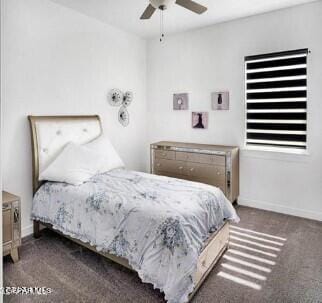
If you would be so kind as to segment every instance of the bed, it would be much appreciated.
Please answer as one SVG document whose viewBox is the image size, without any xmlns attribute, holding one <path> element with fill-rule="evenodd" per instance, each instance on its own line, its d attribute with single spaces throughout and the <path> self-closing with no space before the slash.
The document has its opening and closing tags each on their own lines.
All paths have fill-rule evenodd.
<svg viewBox="0 0 322 303">
<path fill-rule="evenodd" d="M 52 229 L 75 242 L 109 259 L 137 272 L 143 282 L 151 283 L 165 293 L 165 299 L 172 303 L 181 303 L 190 301 L 229 244 L 229 221 L 238 221 L 238 217 L 230 203 L 219 189 L 208 185 L 122 169 L 117 169 L 95 176 L 83 184 L 78 186 L 55 182 L 47 182 L 39 181 L 39 172 L 51 162 L 68 142 L 84 144 L 102 135 L 102 126 L 99 116 L 94 116 L 29 116 L 31 130 L 33 170 L 33 188 L 34 198 L 32 214 L 34 225 L 34 237 L 40 237 L 40 225 Z"/>
</svg>

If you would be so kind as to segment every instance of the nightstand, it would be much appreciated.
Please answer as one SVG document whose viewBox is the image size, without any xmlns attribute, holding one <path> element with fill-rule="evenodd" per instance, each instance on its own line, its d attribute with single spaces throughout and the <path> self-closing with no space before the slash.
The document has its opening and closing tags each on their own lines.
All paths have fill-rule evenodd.
<svg viewBox="0 0 322 303">
<path fill-rule="evenodd" d="M 21 220 L 20 216 L 21 212 L 20 207 L 20 197 L 14 195 L 4 191 L 2 193 L 2 201 L 3 223 L 3 256 L 10 254 L 13 262 L 19 261 L 18 248 L 21 244 Z"/>
</svg>

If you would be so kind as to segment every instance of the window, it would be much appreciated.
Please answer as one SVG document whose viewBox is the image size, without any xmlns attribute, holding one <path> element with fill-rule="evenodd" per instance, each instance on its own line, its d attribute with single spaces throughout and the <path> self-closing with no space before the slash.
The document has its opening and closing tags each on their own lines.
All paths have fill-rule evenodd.
<svg viewBox="0 0 322 303">
<path fill-rule="evenodd" d="M 245 57 L 246 105 L 246 146 L 267 147 L 271 149 L 289 149 L 306 150 L 307 146 L 307 61 L 308 49 L 299 50 Z"/>
</svg>

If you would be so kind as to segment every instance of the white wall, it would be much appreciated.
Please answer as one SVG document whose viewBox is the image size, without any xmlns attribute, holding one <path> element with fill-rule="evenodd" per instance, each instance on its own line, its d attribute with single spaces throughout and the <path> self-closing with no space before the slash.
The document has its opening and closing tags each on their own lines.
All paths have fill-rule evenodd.
<svg viewBox="0 0 322 303">
<path fill-rule="evenodd" d="M 47 0 L 5 0 L 4 23 L 4 60 L 3 71 L 4 79 L 2 158 L 3 188 L 22 197 L 22 226 L 23 236 L 31 231 L 30 213 L 32 196 L 31 147 L 29 127 L 26 115 L 85 114 L 99 114 L 103 120 L 104 128 L 129 168 L 141 170 L 145 170 L 147 152 L 146 135 L 146 43 L 141 39 Z M 135 98 L 129 109 L 130 115 L 130 124 L 126 129 L 120 125 L 117 118 L 118 109 L 109 106 L 106 96 L 109 90 L 115 87 L 132 90 Z"/>
<path fill-rule="evenodd" d="M 322 128 L 321 124 L 322 110 L 322 1 L 315 3 L 225 23 L 195 31 L 166 37 L 164 43 L 160 43 L 157 39 L 150 41 L 147 48 L 147 95 L 149 126 L 149 141 L 168 140 L 237 145 L 243 147 L 244 141 L 244 56 L 292 49 L 309 48 L 312 52 L 309 56 L 308 79 L 308 132 L 309 155 L 305 156 L 282 154 L 267 152 L 254 152 L 243 150 L 241 154 L 240 186 L 241 190 L 239 203 L 265 209 L 273 210 L 322 220 Z M 210 92 L 229 89 L 231 106 L 228 112 L 211 112 Z M 210 111 L 208 130 L 195 130 L 191 128 L 191 110 L 199 110 Z M 172 111 L 172 94 L 178 92 L 190 92 L 190 111 Z"/>
</svg>

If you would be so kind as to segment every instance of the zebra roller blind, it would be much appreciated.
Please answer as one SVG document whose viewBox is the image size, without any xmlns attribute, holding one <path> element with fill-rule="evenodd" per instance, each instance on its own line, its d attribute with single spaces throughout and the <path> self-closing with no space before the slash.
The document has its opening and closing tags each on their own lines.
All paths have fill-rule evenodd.
<svg viewBox="0 0 322 303">
<path fill-rule="evenodd" d="M 246 101 L 246 146 L 264 146 L 274 148 L 287 148 L 306 149 L 307 145 L 307 61 L 308 49 L 283 52 L 262 55 L 245 57 Z"/>
</svg>

